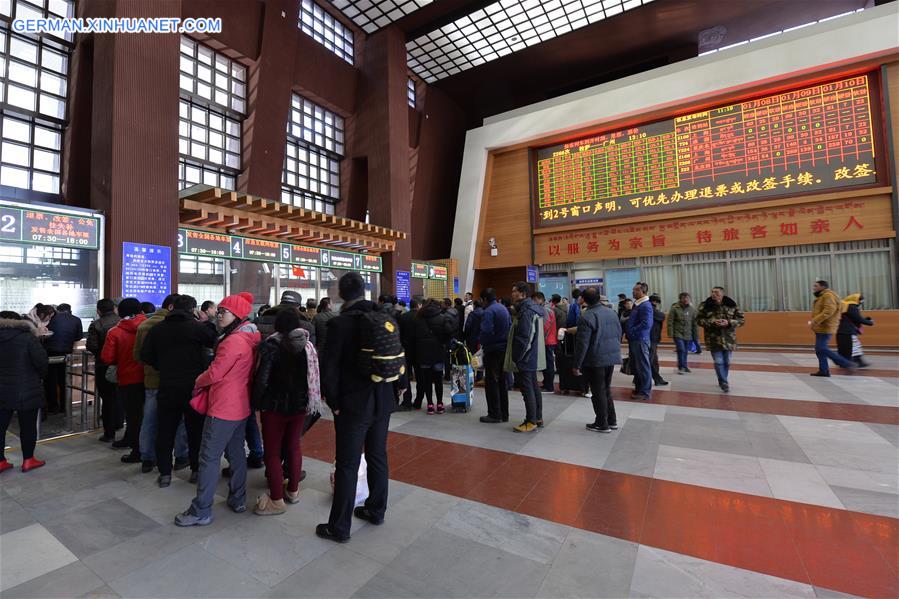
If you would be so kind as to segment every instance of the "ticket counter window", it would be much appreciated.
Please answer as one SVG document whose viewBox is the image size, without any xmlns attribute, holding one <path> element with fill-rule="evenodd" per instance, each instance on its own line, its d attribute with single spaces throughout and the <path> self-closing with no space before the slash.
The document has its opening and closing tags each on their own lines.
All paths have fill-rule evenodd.
<svg viewBox="0 0 899 599">
<path fill-rule="evenodd" d="M 349 271 L 334 269 L 321 269 L 321 296 L 331 297 L 333 309 L 338 310 L 343 301 L 339 296 L 339 289 L 338 284 L 339 278 Z M 368 300 L 376 300 L 379 294 L 378 274 L 369 273 L 360 273 L 365 283 L 365 287 L 364 298 Z"/>
<path fill-rule="evenodd" d="M 26 314 L 36 303 L 52 304 L 69 303 L 73 308 L 73 313 L 85 322 L 85 329 L 94 316 L 96 303 L 99 299 L 98 264 L 98 253 L 94 251 L 58 247 L 7 243 L 0 243 L 0 309 Z"/>
<path fill-rule="evenodd" d="M 221 259 L 198 256 L 180 256 L 179 261 L 178 293 L 189 295 L 195 298 L 199 304 L 207 300 L 218 302 L 226 295 L 225 282 L 225 261 Z"/>
<path fill-rule="evenodd" d="M 302 296 L 304 303 L 310 298 L 315 299 L 316 303 L 324 294 L 320 295 L 318 291 L 318 280 L 319 276 L 318 269 L 311 267 L 306 267 L 278 264 L 279 286 L 279 293 L 289 290 L 297 291 Z"/>
<path fill-rule="evenodd" d="M 254 298 L 253 311 L 257 312 L 260 307 L 266 304 L 271 306 L 277 303 L 275 263 L 249 261 L 241 260 L 230 260 L 229 276 L 230 280 L 229 294 L 236 294 L 242 292 L 250 292 Z"/>
</svg>

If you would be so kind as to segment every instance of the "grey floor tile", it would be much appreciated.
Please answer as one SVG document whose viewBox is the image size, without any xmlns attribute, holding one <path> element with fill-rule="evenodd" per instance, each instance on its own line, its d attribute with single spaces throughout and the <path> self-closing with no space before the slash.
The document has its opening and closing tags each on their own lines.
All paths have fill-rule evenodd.
<svg viewBox="0 0 899 599">
<path fill-rule="evenodd" d="M 690 413 L 683 413 L 677 410 L 672 410 L 668 409 L 665 418 L 665 424 L 672 424 L 681 426 L 686 425 L 694 425 L 702 427 L 709 427 L 715 429 L 744 431 L 744 425 L 739 418 L 721 418 L 702 415 L 697 415 L 691 411 Z"/>
<path fill-rule="evenodd" d="M 663 423 L 654 421 L 632 418 L 628 418 L 621 428 L 611 435 L 616 439 L 613 447 L 602 469 L 643 476 L 652 476 L 655 470 L 659 446 L 662 433 Z"/>
<path fill-rule="evenodd" d="M 270 591 L 269 587 L 225 561 L 213 556 L 201 548 L 194 545 L 190 545 L 148 564 L 144 567 L 110 583 L 110 587 L 123 597 L 148 598 L 182 598 L 205 597 L 214 598 L 237 597 L 241 598 L 263 596 Z"/>
<path fill-rule="evenodd" d="M 638 545 L 627 541 L 574 529 L 566 540 L 552 565 L 537 594 L 538 597 L 552 598 L 563 597 L 624 597 L 628 595 L 636 559 Z"/>
<path fill-rule="evenodd" d="M 29 511 L 23 508 L 20 504 L 7 494 L 0 494 L 0 535 L 31 525 L 36 521 Z"/>
<path fill-rule="evenodd" d="M 834 599 L 838 599 L 851 598 L 855 596 L 824 588 L 815 586 L 813 587 L 816 597 L 823 598 Z"/>
<path fill-rule="evenodd" d="M 150 519 L 117 499 L 111 499 L 59 516 L 44 523 L 47 529 L 77 556 L 83 558 L 118 544 L 123 541 L 160 526 L 160 524 Z"/>
<path fill-rule="evenodd" d="M 61 502 L 58 498 L 53 498 L 30 505 L 28 509 L 35 519 L 42 522 L 56 518 L 64 514 L 76 511 L 106 500 L 120 497 L 128 493 L 133 489 L 132 485 L 123 480 L 112 480 L 112 481 L 92 487 L 79 490 L 67 495 L 65 501 Z"/>
<path fill-rule="evenodd" d="M 462 500 L 434 524 L 434 528 L 538 562 L 548 564 L 555 559 L 571 529 L 567 527 L 514 512 L 470 501 Z"/>
<path fill-rule="evenodd" d="M 757 457 L 804 463 L 811 463 L 804 451 L 789 433 L 763 432 L 749 431 L 746 433 Z"/>
<path fill-rule="evenodd" d="M 2 592 L 4 599 L 45 598 L 62 598 L 75 597 L 92 592 L 104 586 L 104 582 L 89 568 L 79 561 L 77 561 Z"/>
<path fill-rule="evenodd" d="M 122 577 L 178 550 L 197 541 L 202 533 L 208 529 L 216 527 L 220 523 L 201 529 L 181 529 L 172 524 L 157 527 L 86 557 L 82 561 L 107 583 Z"/>
<path fill-rule="evenodd" d="M 306 565 L 273 588 L 268 597 L 281 598 L 337 598 L 350 597 L 356 592 L 385 566 L 353 551 L 347 546 L 335 546 L 326 553 Z"/>
<path fill-rule="evenodd" d="M 790 434 L 777 415 L 745 412 L 740 412 L 739 415 L 741 421 L 748 432 L 753 432 L 771 434 Z"/>
<path fill-rule="evenodd" d="M 380 597 L 394 589 L 394 596 L 447 597 L 534 597 L 542 582 L 549 566 L 439 530 L 431 530 L 410 545 L 356 593 L 357 597 Z"/>
<path fill-rule="evenodd" d="M 868 423 L 866 425 L 895 446 L 899 448 L 899 426 L 887 424 L 873 423 Z"/>
<path fill-rule="evenodd" d="M 79 599 L 119 599 L 122 597 L 117 593 L 108 585 L 104 585 L 99 588 L 80 596 Z"/>
<path fill-rule="evenodd" d="M 77 557 L 41 525 L 37 523 L 5 534 L 0 537 L 0 593 L 77 561 Z"/>
<path fill-rule="evenodd" d="M 333 543 L 316 537 L 312 526 L 298 531 L 296 528 L 284 526 L 280 516 L 255 516 L 219 532 L 197 543 L 203 549 L 269 586 L 275 586 L 304 566 L 334 547 Z"/>
<path fill-rule="evenodd" d="M 742 427 L 720 427 L 696 424 L 685 424 L 671 423 L 666 421 L 663 426 L 660 444 L 664 445 L 755 457 L 755 451 L 749 439 L 748 435 Z"/>
<path fill-rule="evenodd" d="M 830 485 L 833 491 L 848 510 L 894 518 L 899 518 L 899 495 L 891 493 L 883 493 L 867 490 Z"/>
</svg>

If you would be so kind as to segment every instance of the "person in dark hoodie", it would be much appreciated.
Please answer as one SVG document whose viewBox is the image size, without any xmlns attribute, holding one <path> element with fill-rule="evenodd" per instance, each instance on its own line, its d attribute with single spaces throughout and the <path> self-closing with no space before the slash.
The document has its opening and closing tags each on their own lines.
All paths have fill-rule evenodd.
<svg viewBox="0 0 899 599">
<path fill-rule="evenodd" d="M 708 349 L 712 354 L 719 386 L 723 392 L 729 392 L 729 384 L 728 379 L 730 362 L 732 353 L 737 348 L 736 335 L 736 329 L 744 324 L 744 316 L 735 301 L 727 296 L 723 287 L 716 286 L 712 288 L 710 297 L 706 299 L 700 307 L 697 320 L 697 324 L 704 329 L 706 345 Z"/>
<path fill-rule="evenodd" d="M 36 327 L 13 312 L 0 312 L 0 352 L 5 357 L 0 362 L 0 473 L 15 466 L 6 459 L 4 454 L 6 435 L 13 413 L 17 413 L 23 458 L 22 471 L 25 472 L 43 466 L 45 462 L 34 457 L 37 435 L 37 419 L 44 399 L 41 380 L 47 373 L 47 353 L 38 338 Z"/>
<path fill-rule="evenodd" d="M 349 541 L 352 515 L 376 525 L 383 524 L 387 506 L 388 486 L 388 466 L 386 446 L 390 417 L 394 407 L 394 382 L 374 382 L 369 373 L 359 368 L 363 314 L 376 310 L 375 304 L 364 299 L 365 284 L 359 272 L 348 272 L 341 277 L 338 283 L 340 296 L 344 301 L 340 315 L 329 322 L 327 340 L 322 355 L 322 392 L 333 413 L 336 438 L 336 464 L 334 494 L 329 520 L 316 526 L 316 535 L 327 540 L 344 543 Z M 354 508 L 358 471 L 363 447 L 366 459 L 369 496 L 364 505 Z M 405 375 L 401 374 L 399 383 L 402 390 L 408 384 Z"/>
<path fill-rule="evenodd" d="M 118 324 L 120 318 L 117 314 L 114 302 L 110 299 L 105 298 L 98 301 L 96 307 L 98 318 L 91 323 L 88 329 L 86 345 L 87 350 L 95 356 L 95 385 L 101 404 L 101 416 L 104 432 L 99 439 L 102 442 L 115 442 L 115 434 L 120 416 L 120 407 L 116 399 L 116 384 L 107 380 L 106 375 L 108 367 L 100 358 L 101 352 L 108 332 Z"/>
<path fill-rule="evenodd" d="M 253 408 L 260 412 L 265 451 L 265 461 L 269 492 L 258 499 L 253 512 L 259 515 L 275 515 L 285 513 L 285 501 L 295 505 L 299 500 L 299 484 L 302 479 L 302 457 L 300 440 L 307 414 L 319 413 L 321 406 L 320 379 L 317 353 L 306 330 L 300 327 L 299 315 L 292 311 L 283 311 L 278 314 L 275 324 L 276 333 L 261 341 L 251 397 Z M 281 458 L 286 462 L 286 484 Z"/>
<path fill-rule="evenodd" d="M 140 357 L 143 363 L 155 369 L 158 377 L 157 408 L 157 429 L 154 452 L 159 472 L 158 485 L 163 488 L 170 486 L 173 467 L 172 456 L 177 434 L 182 422 L 187 431 L 188 460 L 191 470 L 191 482 L 195 482 L 199 468 L 199 456 L 204 418 L 189 406 L 196 379 L 208 367 L 207 352 L 215 344 L 216 336 L 208 327 L 198 320 L 195 312 L 197 305 L 193 296 L 181 295 L 175 299 L 171 310 L 164 319 L 148 331 L 141 348 Z"/>
<path fill-rule="evenodd" d="M 521 389 L 526 411 L 525 421 L 512 428 L 516 432 L 530 432 L 543 427 L 542 408 L 542 395 L 537 378 L 537 371 L 545 370 L 546 364 L 544 330 L 544 310 L 530 298 L 530 290 L 527 282 L 518 282 L 512 288 L 512 299 L 515 304 L 515 321 L 511 337 L 511 345 L 507 349 L 507 370 L 517 373 L 517 381 Z"/>
<path fill-rule="evenodd" d="M 134 359 L 133 350 L 139 325 L 147 319 L 141 311 L 140 302 L 135 298 L 125 298 L 118 304 L 118 313 L 121 320 L 107 335 L 101 354 L 101 361 L 116 367 L 117 391 L 125 412 L 127 426 L 124 438 L 111 444 L 114 449 L 130 448 L 131 452 L 120 459 L 125 463 L 138 463 L 142 462 L 139 447 L 139 440 L 142 421 L 144 400 L 144 370 L 142 364 Z"/>
<path fill-rule="evenodd" d="M 415 360 L 421 378 L 416 385 L 424 388 L 424 394 L 426 398 L 428 415 L 445 413 L 443 401 L 443 374 L 447 349 L 455 331 L 455 318 L 444 312 L 440 303 L 434 299 L 428 299 L 418 311 L 415 318 L 414 338 Z M 436 395 L 436 410 L 433 402 Z"/>
<path fill-rule="evenodd" d="M 506 307 L 498 300 L 494 289 L 488 288 L 481 292 L 481 298 L 485 305 L 480 326 L 479 341 L 484 351 L 485 375 L 485 392 L 488 414 L 479 418 L 481 423 L 507 422 L 509 418 L 508 391 L 507 380 L 503 369 L 508 340 L 508 335 L 511 325 L 511 316 Z"/>
<path fill-rule="evenodd" d="M 83 327 L 81 319 L 73 315 L 71 305 L 64 303 L 58 305 L 54 314 L 47 327 L 49 331 L 54 334 L 45 341 L 45 348 L 49 357 L 63 357 L 73 352 L 74 344 L 84 337 Z M 64 361 L 48 365 L 48 375 L 44 380 L 46 399 L 49 412 L 63 412 L 66 393 L 66 365 Z"/>
<path fill-rule="evenodd" d="M 845 358 L 854 361 L 861 369 L 870 365 L 864 361 L 862 345 L 860 339 L 862 326 L 874 326 L 874 320 L 862 314 L 861 309 L 865 299 L 861 293 L 856 293 L 843 298 L 840 304 L 841 316 L 837 332 L 837 341 L 838 353 Z"/>
</svg>

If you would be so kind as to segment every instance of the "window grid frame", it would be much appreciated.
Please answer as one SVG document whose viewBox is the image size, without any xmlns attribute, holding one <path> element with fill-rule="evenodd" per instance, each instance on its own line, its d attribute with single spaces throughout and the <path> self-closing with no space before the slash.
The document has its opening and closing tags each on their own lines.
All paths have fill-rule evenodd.
<svg viewBox="0 0 899 599">
<path fill-rule="evenodd" d="M 242 169 L 242 122 L 226 112 L 215 107 L 197 103 L 182 96 L 179 100 L 179 184 L 187 181 L 185 165 L 200 167 L 201 171 L 214 171 L 224 176 L 233 178 L 235 183 Z M 213 144 L 210 138 L 212 133 L 222 137 L 222 144 Z M 217 162 L 210 157 L 211 152 L 221 152 L 223 161 Z M 203 149 L 203 157 L 196 156 L 192 152 L 195 144 Z M 204 117 L 203 122 L 194 121 L 195 110 L 203 112 Z M 212 117 L 221 119 L 222 128 L 214 128 L 211 122 Z M 202 141 L 194 138 L 195 127 L 204 133 Z M 229 140 L 236 144 L 237 151 L 228 150 Z M 237 166 L 232 166 L 227 163 L 229 157 L 233 157 L 237 162 Z M 236 135 L 229 130 L 229 125 L 236 131 Z M 186 144 L 186 152 L 182 146 Z"/>
<path fill-rule="evenodd" d="M 179 86 L 181 97 L 200 105 L 208 105 L 226 113 L 239 116 L 238 120 L 243 120 L 247 114 L 248 91 L 247 66 L 234 59 L 187 36 L 181 35 L 179 47 Z M 205 81 L 199 74 L 201 68 L 208 68 L 210 72 L 210 81 Z M 227 96 L 227 104 L 220 103 L 216 94 L 221 89 Z M 183 69 L 185 59 L 192 62 L 194 72 L 188 72 Z M 208 85 L 211 97 L 204 96 L 199 90 L 201 85 Z M 201 55 L 205 49 L 211 55 L 208 64 L 201 60 Z M 227 89 L 222 89 L 217 83 L 220 76 L 225 78 Z M 218 68 L 220 59 L 228 66 L 224 73 Z M 191 82 L 190 90 L 182 85 L 185 78 L 190 78 Z M 243 93 L 236 90 L 240 84 L 243 88 Z M 234 106 L 235 101 L 240 102 L 240 108 Z M 190 53 L 186 52 L 185 46 L 190 46 Z M 236 75 L 235 72 L 242 73 L 242 78 Z"/>
<path fill-rule="evenodd" d="M 433 2 L 433 0 L 372 0 L 368 1 L 354 0 L 330 0 L 331 4 L 340 11 L 368 34 L 372 34 L 378 30 Z M 362 9 L 359 5 L 364 2 Z"/>
<path fill-rule="evenodd" d="M 14 186 L 2 183 L 11 187 L 56 195 L 60 195 L 62 179 L 61 173 L 63 146 L 63 136 L 64 130 L 58 129 L 52 124 L 46 124 L 32 116 L 27 116 L 10 111 L 2 110 L 0 114 L 0 148 L 6 144 L 26 149 L 28 153 L 28 166 L 9 161 L 7 153 L 0 151 L 0 177 L 3 170 L 7 168 L 27 171 L 28 182 L 26 187 Z M 35 158 L 37 151 L 55 155 L 59 168 L 56 172 L 35 166 Z M 7 136 L 7 119 L 23 124 L 28 128 L 28 140 L 24 141 Z M 36 140 L 36 130 L 40 127 L 58 136 L 59 148 L 41 145 Z M 36 174 L 54 178 L 56 191 L 35 188 L 34 183 Z"/>
<path fill-rule="evenodd" d="M 355 51 L 355 45 L 354 32 L 329 13 L 320 5 L 312 0 L 300 0 L 300 7 L 298 19 L 298 29 L 337 56 L 351 65 L 354 65 Z M 336 42 L 337 38 L 341 42 L 339 46 Z M 328 33 L 333 38 L 328 39 Z"/>
</svg>

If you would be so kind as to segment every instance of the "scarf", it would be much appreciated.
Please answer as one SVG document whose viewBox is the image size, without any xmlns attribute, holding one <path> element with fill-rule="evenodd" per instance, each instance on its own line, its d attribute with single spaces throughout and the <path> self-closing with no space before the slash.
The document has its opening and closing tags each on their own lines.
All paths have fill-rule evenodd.
<svg viewBox="0 0 899 599">
<path fill-rule="evenodd" d="M 845 314 L 848 310 L 851 305 L 859 305 L 861 301 L 861 293 L 856 293 L 847 296 L 841 300 L 840 309 L 841 307 L 841 314 Z"/>
</svg>

